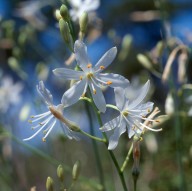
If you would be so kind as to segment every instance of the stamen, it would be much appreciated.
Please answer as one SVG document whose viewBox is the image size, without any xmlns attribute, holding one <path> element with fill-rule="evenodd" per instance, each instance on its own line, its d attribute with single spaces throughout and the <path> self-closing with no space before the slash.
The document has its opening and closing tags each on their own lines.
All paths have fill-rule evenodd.
<svg viewBox="0 0 192 191">
<path fill-rule="evenodd" d="M 81 81 L 83 78 L 83 76 L 78 77 L 80 78 Z"/>
<path fill-rule="evenodd" d="M 45 142 L 46 142 L 46 140 L 43 136 L 42 141 Z"/>
<path fill-rule="evenodd" d="M 93 94 L 96 94 L 96 91 L 94 87 L 93 83 L 91 83 L 91 87 L 93 91 Z"/>
<path fill-rule="evenodd" d="M 104 66 L 100 66 L 101 71 L 102 70 L 106 68 Z"/>
<path fill-rule="evenodd" d="M 87 67 L 87 68 L 91 68 L 92 66 L 92 64 L 88 64 Z"/>
<path fill-rule="evenodd" d="M 147 126 L 142 123 L 139 124 L 141 125 L 147 129 L 152 131 L 157 132 L 162 131 L 162 127 L 161 129 L 154 129 Z"/>
<path fill-rule="evenodd" d="M 147 111 L 149 113 L 152 111 L 148 108 Z"/>
<path fill-rule="evenodd" d="M 93 93 L 96 94 L 96 90 L 94 88 Z"/>
<path fill-rule="evenodd" d="M 48 111 L 49 112 L 46 112 L 42 114 L 32 117 L 36 119 L 32 120 L 28 120 L 29 123 L 32 123 L 38 121 L 43 118 L 44 118 L 50 114 L 52 112 Z"/>
<path fill-rule="evenodd" d="M 88 79 L 91 79 L 93 77 L 93 73 L 88 73 L 87 76 Z"/>
</svg>

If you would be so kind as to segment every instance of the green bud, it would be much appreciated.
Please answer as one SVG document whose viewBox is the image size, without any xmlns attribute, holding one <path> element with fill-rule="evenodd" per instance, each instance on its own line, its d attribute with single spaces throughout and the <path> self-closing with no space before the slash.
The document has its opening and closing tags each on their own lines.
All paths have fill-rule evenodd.
<svg viewBox="0 0 192 191">
<path fill-rule="evenodd" d="M 64 178 L 64 171 L 62 165 L 59 165 L 57 169 L 57 175 L 61 182 L 63 182 Z"/>
<path fill-rule="evenodd" d="M 20 67 L 18 61 L 15 57 L 10 57 L 8 60 L 8 64 L 12 70 L 17 71 L 21 68 Z"/>
<path fill-rule="evenodd" d="M 67 22 L 66 22 L 62 19 L 59 20 L 60 31 L 63 38 L 66 44 L 73 53 L 73 43 L 72 36 L 71 36 L 69 27 Z"/>
<path fill-rule="evenodd" d="M 50 177 L 48 177 L 46 183 L 46 187 L 47 191 L 54 191 L 53 186 L 53 179 Z"/>
<path fill-rule="evenodd" d="M 69 15 L 68 8 L 63 4 L 60 8 L 60 14 L 65 21 L 69 21 Z"/>
<path fill-rule="evenodd" d="M 58 10 L 55 10 L 55 18 L 59 21 L 62 17 L 60 13 L 60 10 L 56 9 Z"/>
<path fill-rule="evenodd" d="M 80 32 L 84 33 L 84 35 L 87 29 L 88 21 L 88 16 L 87 12 L 83 12 L 81 16 L 80 17 L 79 22 L 80 28 Z"/>
<path fill-rule="evenodd" d="M 156 47 L 156 51 L 157 57 L 160 57 L 162 54 L 165 46 L 163 41 L 159 41 L 156 46 L 155 49 Z"/>
<path fill-rule="evenodd" d="M 138 54 L 137 56 L 137 60 L 146 68 L 150 70 L 154 67 L 152 67 L 152 62 L 151 61 L 146 55 L 142 54 Z"/>
<path fill-rule="evenodd" d="M 79 160 L 77 161 L 76 161 L 73 167 L 72 173 L 72 177 L 75 182 L 78 178 L 80 171 L 81 165 Z"/>
</svg>

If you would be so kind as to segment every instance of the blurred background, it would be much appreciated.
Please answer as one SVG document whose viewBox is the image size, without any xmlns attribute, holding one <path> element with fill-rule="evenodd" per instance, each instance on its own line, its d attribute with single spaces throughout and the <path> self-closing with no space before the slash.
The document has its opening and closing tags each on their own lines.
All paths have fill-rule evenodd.
<svg viewBox="0 0 192 191">
<path fill-rule="evenodd" d="M 88 48 L 88 54 L 92 64 L 96 64 L 100 57 L 113 46 L 117 46 L 118 53 L 116 58 L 107 71 L 125 76 L 133 84 L 133 89 L 129 96 L 134 96 L 134 90 L 140 87 L 149 79 L 151 80 L 151 88 L 147 99 L 154 102 L 161 109 L 161 115 L 168 114 L 168 120 L 161 125 L 163 131 L 159 133 L 149 132 L 144 135 L 141 148 L 140 173 L 137 190 L 148 191 L 181 191 L 192 190 L 192 93 L 191 83 L 192 79 L 191 49 L 192 41 L 192 0 L 95 0 L 92 5 L 84 5 L 84 1 L 44 0 L 0 0 L 0 143 L 0 188 L 4 191 L 46 190 L 45 185 L 47 177 L 51 176 L 54 180 L 55 190 L 59 190 L 60 184 L 56 174 L 58 164 L 64 165 L 64 187 L 69 189 L 71 182 L 71 172 L 75 161 L 80 160 L 81 164 L 80 177 L 71 190 L 101 190 L 99 183 L 98 172 L 92 141 L 88 138 L 81 136 L 81 141 L 67 140 L 57 124 L 47 139 L 46 143 L 42 142 L 42 133 L 26 143 L 22 140 L 34 134 L 28 121 L 30 116 L 45 112 L 47 110 L 36 90 L 36 86 L 41 79 L 53 95 L 55 105 L 60 103 L 62 95 L 69 87 L 69 81 L 58 79 L 53 75 L 52 70 L 59 67 L 75 68 L 75 62 L 70 51 L 64 42 L 60 33 L 58 22 L 55 12 L 63 3 L 68 6 L 77 35 L 79 31 L 78 19 L 82 10 L 89 12 L 89 22 L 87 32 L 84 40 Z M 96 136 L 101 136 L 98 123 L 93 112 L 88 116 L 84 102 L 79 102 L 66 110 L 66 116 L 80 125 L 83 130 L 90 132 L 90 126 L 94 127 Z M 110 160 L 106 149 L 102 144 L 98 144 L 99 152 L 101 156 L 107 190 L 113 191 L 122 189 L 114 167 Z M 124 160 L 131 143 L 126 134 L 123 134 L 114 152 L 121 164 Z M 133 184 L 131 172 L 133 161 L 132 156 L 125 171 L 125 177 L 129 190 L 133 190 Z M 105 96 L 107 103 L 114 103 L 113 89 L 105 89 Z M 102 116 L 104 122 L 111 120 L 116 114 L 110 109 Z"/>
</svg>

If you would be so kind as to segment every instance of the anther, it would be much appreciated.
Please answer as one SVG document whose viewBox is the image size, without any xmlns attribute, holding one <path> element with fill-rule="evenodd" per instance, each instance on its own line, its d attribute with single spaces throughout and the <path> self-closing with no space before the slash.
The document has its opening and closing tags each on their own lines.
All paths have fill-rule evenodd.
<svg viewBox="0 0 192 191">
<path fill-rule="evenodd" d="M 30 120 L 27 121 L 30 123 L 32 123 L 32 121 Z"/>
<path fill-rule="evenodd" d="M 34 116 L 30 116 L 30 118 L 34 118 Z"/>
<path fill-rule="evenodd" d="M 80 80 L 84 79 L 83 78 L 83 76 L 80 76 Z"/>
<path fill-rule="evenodd" d="M 104 66 L 100 66 L 101 71 L 102 70 L 106 68 Z"/>
<path fill-rule="evenodd" d="M 155 122 L 159 123 L 160 121 L 159 120 L 155 120 Z"/>
<path fill-rule="evenodd" d="M 81 97 L 85 97 L 85 93 L 84 92 L 81 96 Z"/>
<path fill-rule="evenodd" d="M 149 113 L 152 111 L 148 108 L 147 111 Z"/>
<path fill-rule="evenodd" d="M 93 93 L 96 94 L 96 90 L 94 88 Z"/>
<path fill-rule="evenodd" d="M 107 81 L 106 83 L 107 85 L 111 85 L 113 83 L 111 81 Z"/>
<path fill-rule="evenodd" d="M 91 68 L 92 66 L 92 64 L 88 64 L 87 67 L 87 68 Z"/>
<path fill-rule="evenodd" d="M 46 140 L 43 136 L 42 141 L 45 142 L 46 142 Z"/>
</svg>

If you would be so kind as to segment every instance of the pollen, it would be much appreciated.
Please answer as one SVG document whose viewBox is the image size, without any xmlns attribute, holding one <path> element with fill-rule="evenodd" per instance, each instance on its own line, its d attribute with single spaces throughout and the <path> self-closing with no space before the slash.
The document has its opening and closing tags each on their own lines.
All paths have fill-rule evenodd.
<svg viewBox="0 0 192 191">
<path fill-rule="evenodd" d="M 92 64 L 88 64 L 87 67 L 87 68 L 91 68 L 92 66 Z"/>
<path fill-rule="evenodd" d="M 111 85 L 112 83 L 112 81 L 107 81 L 106 83 L 107 85 Z"/>
<path fill-rule="evenodd" d="M 100 66 L 101 71 L 102 70 L 106 68 L 104 66 Z"/>
<path fill-rule="evenodd" d="M 96 90 L 94 88 L 93 93 L 96 94 Z"/>
<path fill-rule="evenodd" d="M 83 76 L 78 77 L 80 78 L 81 81 L 83 78 Z"/>
</svg>

